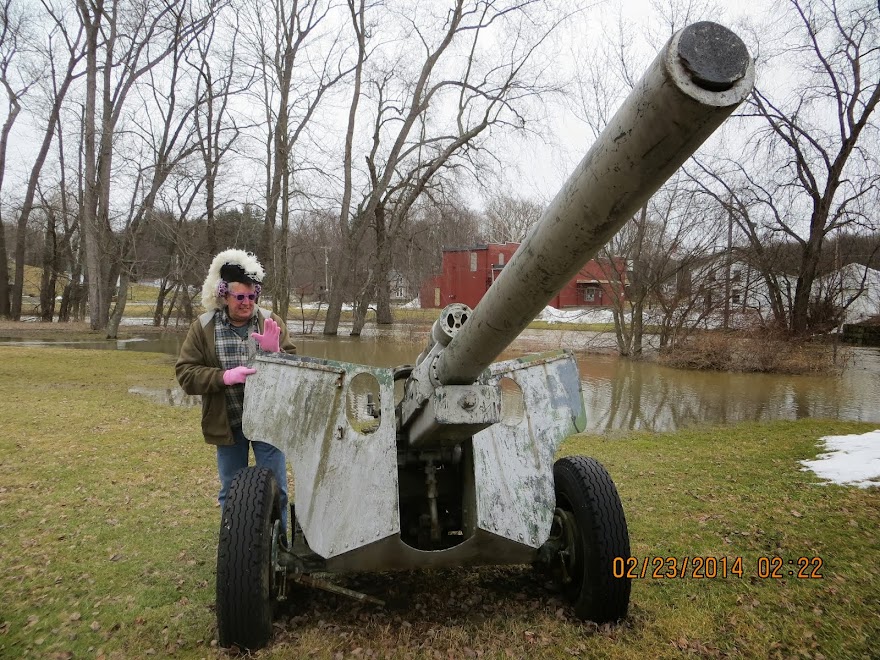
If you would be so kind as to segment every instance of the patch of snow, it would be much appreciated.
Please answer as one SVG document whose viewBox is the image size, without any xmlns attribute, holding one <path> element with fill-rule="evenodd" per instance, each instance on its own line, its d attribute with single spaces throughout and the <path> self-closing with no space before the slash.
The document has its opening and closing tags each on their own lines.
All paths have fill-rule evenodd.
<svg viewBox="0 0 880 660">
<path fill-rule="evenodd" d="M 306 303 L 292 305 L 291 309 L 297 311 L 301 308 L 307 310 L 313 310 L 322 309 L 326 310 L 328 307 L 328 302 L 308 302 Z M 344 311 L 353 311 L 353 306 L 348 303 L 343 303 L 340 308 Z M 263 305 L 267 307 L 269 306 Z"/>
<path fill-rule="evenodd" d="M 827 452 L 810 461 L 801 461 L 805 468 L 813 471 L 820 477 L 828 480 L 832 483 L 862 487 L 880 487 L 880 429 L 860 435 L 828 436 L 819 439 L 824 443 Z"/>
<path fill-rule="evenodd" d="M 418 296 L 410 301 L 404 304 L 400 305 L 401 308 L 408 309 L 417 309 L 421 308 L 420 303 Z"/>
<path fill-rule="evenodd" d="M 597 309 L 558 309 L 548 305 L 535 319 L 549 323 L 567 323 L 592 324 L 613 323 L 613 318 L 611 310 L 603 308 Z"/>
</svg>

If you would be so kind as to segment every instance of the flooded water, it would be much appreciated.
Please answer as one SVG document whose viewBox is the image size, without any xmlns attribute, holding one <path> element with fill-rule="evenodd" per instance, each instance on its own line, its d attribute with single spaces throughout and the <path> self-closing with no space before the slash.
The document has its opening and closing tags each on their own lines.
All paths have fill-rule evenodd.
<svg viewBox="0 0 880 660">
<path fill-rule="evenodd" d="M 663 431 L 701 424 L 734 424 L 742 421 L 783 419 L 826 418 L 880 423 L 880 349 L 855 349 L 855 362 L 839 376 L 799 376 L 696 371 L 673 369 L 650 363 L 632 362 L 605 356 L 584 356 L 578 360 L 590 430 L 599 433 L 611 433 L 632 429 Z"/>
<path fill-rule="evenodd" d="M 672 369 L 648 362 L 633 362 L 602 351 L 613 345 L 613 338 L 593 333 L 549 330 L 527 330 L 501 358 L 560 347 L 574 349 L 580 371 L 589 432 L 613 435 L 633 429 L 665 431 L 701 424 L 731 424 L 753 420 L 829 418 L 880 423 L 880 349 L 854 348 L 852 363 L 838 376 L 798 376 L 695 371 Z M 396 326 L 392 329 L 368 328 L 362 337 L 310 335 L 295 335 L 299 328 L 291 322 L 292 339 L 301 355 L 389 367 L 413 362 L 424 346 L 428 331 L 425 327 Z M 182 334 L 163 338 L 74 342 L 61 341 L 43 342 L 0 338 L 0 342 L 22 345 L 44 345 L 157 352 L 178 355 Z M 154 392 L 135 388 L 134 394 L 149 396 L 155 401 L 171 405 L 196 405 L 199 398 L 186 396 L 178 387 Z"/>
</svg>

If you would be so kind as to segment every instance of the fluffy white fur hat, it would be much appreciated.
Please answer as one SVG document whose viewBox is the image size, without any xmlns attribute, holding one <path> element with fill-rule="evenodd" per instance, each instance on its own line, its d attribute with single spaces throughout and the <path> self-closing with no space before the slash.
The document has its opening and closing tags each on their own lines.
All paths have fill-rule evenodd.
<svg viewBox="0 0 880 660">
<path fill-rule="evenodd" d="M 234 264 L 240 266 L 248 277 L 257 282 L 262 282 L 265 275 L 263 267 L 254 254 L 238 249 L 227 249 L 217 254 L 212 261 L 206 278 L 203 284 L 201 298 L 203 306 L 209 311 L 223 308 L 224 304 L 223 298 L 219 296 L 218 287 L 221 280 L 221 268 L 228 264 Z"/>
</svg>

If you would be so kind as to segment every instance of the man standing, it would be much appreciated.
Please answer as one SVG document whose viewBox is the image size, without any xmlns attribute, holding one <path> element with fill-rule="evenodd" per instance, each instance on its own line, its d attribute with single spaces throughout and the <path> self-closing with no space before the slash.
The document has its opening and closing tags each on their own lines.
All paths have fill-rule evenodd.
<svg viewBox="0 0 880 660">
<path fill-rule="evenodd" d="M 265 272 L 254 254 L 230 248 L 220 253 L 213 259 L 202 289 L 202 301 L 206 311 L 190 326 L 175 367 L 178 381 L 187 394 L 202 395 L 202 430 L 205 441 L 216 446 L 218 471 L 221 484 L 218 500 L 222 509 L 232 480 L 236 473 L 248 465 L 249 450 L 252 445 L 257 466 L 266 467 L 272 471 L 279 486 L 282 523 L 287 530 L 288 488 L 285 457 L 282 451 L 266 443 L 248 440 L 242 432 L 242 419 L 245 381 L 256 370 L 245 365 L 259 347 L 262 351 L 295 353 L 295 347 L 290 341 L 286 326 L 281 318 L 257 305 Z"/>
</svg>

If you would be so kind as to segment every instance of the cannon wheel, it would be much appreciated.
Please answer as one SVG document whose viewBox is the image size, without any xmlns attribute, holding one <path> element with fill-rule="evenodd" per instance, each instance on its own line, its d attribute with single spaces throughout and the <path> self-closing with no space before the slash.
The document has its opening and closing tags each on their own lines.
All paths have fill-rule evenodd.
<svg viewBox="0 0 880 660">
<path fill-rule="evenodd" d="M 625 566 L 630 551 L 628 531 L 623 509 L 616 487 L 604 467 L 597 460 L 583 456 L 573 456 L 560 459 L 554 464 L 553 472 L 555 484 L 556 506 L 551 537 L 558 539 L 558 552 L 552 565 L 556 577 L 579 618 L 601 623 L 617 620 L 626 617 L 632 581 L 627 577 L 614 578 L 614 559 L 619 556 L 618 566 Z"/>
<path fill-rule="evenodd" d="M 222 517 L 217 557 L 216 607 L 220 647 L 236 646 L 249 650 L 259 649 L 268 643 L 272 634 L 272 622 L 277 592 L 276 574 L 272 567 L 272 544 L 274 523 L 281 518 L 279 491 L 272 472 L 265 468 L 248 467 L 240 471 L 233 480 L 228 492 Z"/>
</svg>

